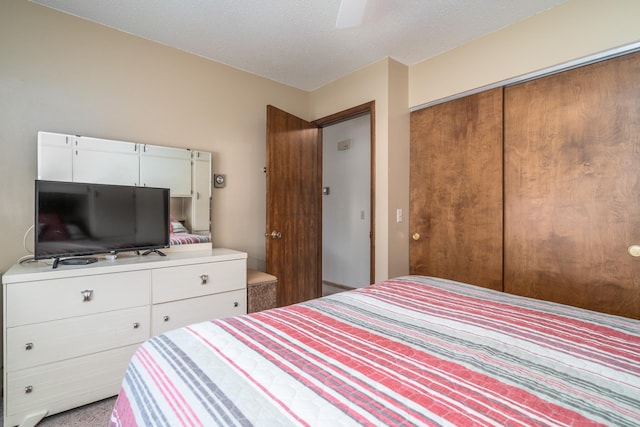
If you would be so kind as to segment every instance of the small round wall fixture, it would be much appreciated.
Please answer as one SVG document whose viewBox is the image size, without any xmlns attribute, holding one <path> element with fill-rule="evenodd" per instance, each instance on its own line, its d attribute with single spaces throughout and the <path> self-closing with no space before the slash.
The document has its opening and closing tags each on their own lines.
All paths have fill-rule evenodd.
<svg viewBox="0 0 640 427">
<path fill-rule="evenodd" d="M 223 174 L 214 174 L 214 188 L 221 188 L 225 187 L 226 183 L 226 176 Z"/>
</svg>

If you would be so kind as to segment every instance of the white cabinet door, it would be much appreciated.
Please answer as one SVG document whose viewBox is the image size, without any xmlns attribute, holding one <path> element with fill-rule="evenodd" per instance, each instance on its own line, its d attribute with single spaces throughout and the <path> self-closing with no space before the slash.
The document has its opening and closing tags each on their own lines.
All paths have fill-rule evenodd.
<svg viewBox="0 0 640 427">
<path fill-rule="evenodd" d="M 5 425 L 35 425 L 44 415 L 53 414 L 112 396 L 118 393 L 129 362 L 139 345 L 137 344 L 76 358 L 64 360 L 27 369 L 6 373 L 5 405 Z"/>
<path fill-rule="evenodd" d="M 37 177 L 42 180 L 59 181 L 72 181 L 72 173 L 73 145 L 76 137 L 71 135 L 53 133 L 39 131 L 37 139 Z"/>
<path fill-rule="evenodd" d="M 131 271 L 60 278 L 14 283 L 5 286 L 5 297 L 11 304 L 6 303 L 5 310 L 5 327 L 13 327 L 99 313 L 150 304 L 150 286 L 151 274 L 149 270 L 135 270 Z"/>
<path fill-rule="evenodd" d="M 85 355 L 142 342 L 148 338 L 150 333 L 150 309 L 148 305 L 121 310 L 116 310 L 79 317 L 72 317 L 59 320 L 38 323 L 6 329 L 6 363 L 10 368 L 10 372 Z"/>
<path fill-rule="evenodd" d="M 136 186 L 139 182 L 139 163 L 138 144 L 130 142 L 118 141 L 86 137 L 77 138 L 74 154 L 73 169 L 73 181 L 80 182 Z"/>
<path fill-rule="evenodd" d="M 45 266 L 30 264 L 18 264 L 2 275 L 5 349 L 4 360 L 4 425 L 34 425 L 44 417 L 117 394 L 128 363 L 139 344 L 153 334 L 197 322 L 246 313 L 246 254 L 219 248 L 203 252 L 185 252 L 170 254 L 164 259 L 149 260 L 145 257 L 119 258 L 114 261 L 100 261 L 93 266 L 70 267 L 53 270 Z"/>
<path fill-rule="evenodd" d="M 165 147 L 144 144 L 140 153 L 140 186 L 169 188 L 171 196 L 191 197 L 191 150 L 171 147 Z"/>
<path fill-rule="evenodd" d="M 246 313 L 246 289 L 238 290 L 188 299 L 159 304 L 154 304 L 151 309 L 151 335 L 157 335 L 184 326 L 214 319 L 241 315 Z"/>
<path fill-rule="evenodd" d="M 167 302 L 212 294 L 216 294 L 246 288 L 246 260 L 230 260 L 222 262 L 211 262 L 165 268 L 156 268 L 152 270 L 152 303 L 158 303 Z"/>
<path fill-rule="evenodd" d="M 210 228 L 210 210 L 211 188 L 211 153 L 199 151 L 193 152 L 193 164 L 192 168 L 193 174 L 193 190 L 191 228 L 194 233 L 203 232 L 209 232 Z"/>
</svg>

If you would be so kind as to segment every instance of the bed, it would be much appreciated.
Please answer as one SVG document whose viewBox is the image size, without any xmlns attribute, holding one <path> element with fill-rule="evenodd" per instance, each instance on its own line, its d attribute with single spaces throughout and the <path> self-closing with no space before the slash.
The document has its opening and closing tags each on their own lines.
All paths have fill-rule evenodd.
<svg viewBox="0 0 640 427">
<path fill-rule="evenodd" d="M 401 425 L 583 426 L 592 425 L 640 426 L 640 321 L 511 295 L 457 282 L 421 276 L 407 276 L 291 306 L 236 317 L 195 324 L 151 338 L 140 347 L 130 362 L 109 423 L 113 426 L 242 425 L 306 425 L 310 426 Z"/>
<path fill-rule="evenodd" d="M 189 233 L 170 233 L 170 245 L 183 245 L 188 244 L 207 243 L 211 242 L 210 236 L 206 235 L 193 234 Z"/>
<path fill-rule="evenodd" d="M 171 218 L 170 223 L 170 245 L 174 246 L 177 245 L 196 244 L 201 243 L 207 243 L 211 242 L 210 234 L 202 235 L 204 234 L 198 234 L 190 233 L 188 229 L 184 225 L 181 221 Z"/>
</svg>

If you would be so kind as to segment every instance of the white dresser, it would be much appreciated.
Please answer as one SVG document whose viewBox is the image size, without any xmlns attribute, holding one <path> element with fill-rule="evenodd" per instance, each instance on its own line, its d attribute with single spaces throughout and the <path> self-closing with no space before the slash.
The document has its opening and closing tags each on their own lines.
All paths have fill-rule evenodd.
<svg viewBox="0 0 640 427">
<path fill-rule="evenodd" d="M 4 426 L 34 425 L 44 417 L 117 394 L 130 358 L 139 344 L 151 336 L 192 323 L 246 313 L 246 253 L 225 249 L 175 252 L 163 257 L 153 254 L 145 256 L 121 255 L 114 261 L 101 259 L 96 263 L 84 266 L 60 266 L 56 269 L 43 262 L 15 265 L 3 275 L 4 329 Z"/>
</svg>

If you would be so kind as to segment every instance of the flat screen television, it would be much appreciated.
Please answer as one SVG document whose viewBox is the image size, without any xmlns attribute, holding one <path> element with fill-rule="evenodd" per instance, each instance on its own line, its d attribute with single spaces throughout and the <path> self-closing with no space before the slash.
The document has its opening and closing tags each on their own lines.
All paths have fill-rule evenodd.
<svg viewBox="0 0 640 427">
<path fill-rule="evenodd" d="M 169 247 L 169 189 L 163 188 L 110 185 L 87 183 L 35 180 L 35 231 L 34 258 L 39 259 L 54 258 L 56 267 L 60 258 L 98 254 L 113 254 L 126 251 L 155 251 Z"/>
</svg>

